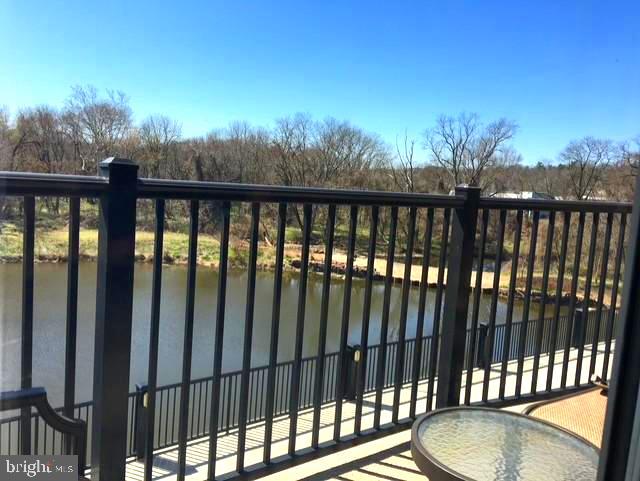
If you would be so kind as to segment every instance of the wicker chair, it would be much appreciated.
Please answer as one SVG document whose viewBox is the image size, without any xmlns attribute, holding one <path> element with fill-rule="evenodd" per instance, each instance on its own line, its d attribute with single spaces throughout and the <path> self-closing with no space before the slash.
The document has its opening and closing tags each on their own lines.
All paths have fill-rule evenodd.
<svg viewBox="0 0 640 481">
<path fill-rule="evenodd" d="M 571 431 L 597 446 L 601 446 L 607 403 L 608 386 L 598 379 L 592 381 L 593 387 L 589 389 L 551 400 L 534 403 L 524 410 L 524 414 L 539 418 L 557 425 Z"/>
</svg>

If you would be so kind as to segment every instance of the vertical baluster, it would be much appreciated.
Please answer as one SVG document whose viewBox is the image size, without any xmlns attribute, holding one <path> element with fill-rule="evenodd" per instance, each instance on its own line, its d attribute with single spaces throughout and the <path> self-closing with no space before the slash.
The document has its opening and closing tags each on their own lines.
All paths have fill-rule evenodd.
<svg viewBox="0 0 640 481">
<path fill-rule="evenodd" d="M 575 313 L 577 297 L 577 290 L 579 282 L 581 260 L 583 239 L 584 232 L 585 216 L 585 212 L 580 212 L 579 216 L 573 267 L 572 272 L 572 278 L 570 296 L 570 301 L 568 310 L 566 335 L 563 358 L 563 363 L 561 377 L 561 389 L 566 387 L 567 374 L 569 363 L 569 354 L 570 354 L 573 323 L 575 317 Z"/>
<path fill-rule="evenodd" d="M 377 353 L 377 360 L 375 384 L 376 388 L 376 392 L 374 406 L 374 429 L 379 429 L 380 425 L 380 418 L 382 406 L 382 392 L 385 382 L 386 356 L 387 352 L 389 315 L 391 299 L 391 294 L 393 279 L 393 272 L 397 227 L 398 208 L 394 205 L 391 209 L 391 221 L 387 253 L 385 279 L 380 334 L 380 342 Z"/>
<path fill-rule="evenodd" d="M 193 435 L 194 437 L 198 437 L 202 432 L 201 424 L 202 416 L 202 408 L 203 410 L 202 404 L 203 390 L 208 390 L 207 381 L 202 381 L 198 382 L 198 405 L 197 418 L 195 427 L 195 431 Z"/>
<path fill-rule="evenodd" d="M 66 417 L 74 418 L 75 391 L 76 363 L 77 321 L 78 279 L 79 244 L 80 210 L 80 198 L 72 196 L 69 201 L 68 253 L 67 268 L 67 289 L 66 312 L 65 362 L 64 397 L 64 413 Z M 64 440 L 65 454 L 72 454 L 73 438 L 69 436 L 65 436 Z"/>
<path fill-rule="evenodd" d="M 189 411 L 190 413 L 190 429 L 188 432 L 188 439 L 192 439 L 194 432 L 194 426 L 196 422 L 196 407 L 197 403 L 196 398 L 197 400 L 196 394 L 197 384 L 192 383 L 190 389 L 191 389 L 190 398 L 191 406 Z"/>
<path fill-rule="evenodd" d="M 310 397 L 310 390 L 312 386 L 312 379 L 313 367 L 315 363 L 315 360 L 309 360 L 304 363 L 304 375 L 305 383 L 304 381 L 303 400 L 302 404 L 304 408 L 309 407 Z"/>
<path fill-rule="evenodd" d="M 367 378 L 367 383 L 365 386 L 365 391 L 368 392 L 371 390 L 375 390 L 375 370 L 376 364 L 374 361 L 374 357 L 377 362 L 377 357 L 375 357 L 380 355 L 380 351 L 379 346 L 374 349 L 370 347 L 368 349 L 372 354 L 374 351 L 376 356 L 371 356 L 372 361 L 368 363 L 367 370 L 368 373 Z M 394 356 L 392 360 L 390 355 L 386 362 L 391 365 L 395 359 Z M 394 343 L 393 355 L 395 356 L 395 352 L 397 352 L 397 343 Z"/>
<path fill-rule="evenodd" d="M 230 220 L 230 211 L 231 207 L 229 202 L 222 202 L 222 229 L 220 243 L 218 284 L 217 289 L 216 323 L 214 335 L 214 350 L 211 402 L 209 424 L 209 448 L 208 479 L 213 480 L 215 476 L 220 410 L 220 399 L 226 399 L 221 391 L 223 349 L 226 297 L 229 240 Z M 223 387 L 228 388 L 228 376 L 224 381 Z"/>
<path fill-rule="evenodd" d="M 589 380 L 595 371 L 597 358 L 603 307 L 610 252 L 610 242 L 612 234 L 613 213 L 608 213 L 607 217 L 603 249 L 601 263 L 596 312 L 596 316 L 591 351 L 591 355 L 589 371 Z"/>
<path fill-rule="evenodd" d="M 300 395 L 302 356 L 305 316 L 308 272 L 309 251 L 310 237 L 312 226 L 312 206 L 304 203 L 303 212 L 302 253 L 297 312 L 293 370 L 290 397 L 290 422 L 288 451 L 289 455 L 294 455 L 296 442 L 298 414 Z"/>
<path fill-rule="evenodd" d="M 251 393 L 249 389 L 251 362 L 252 334 L 253 328 L 255 300 L 256 270 L 258 251 L 259 221 L 260 209 L 260 203 L 252 203 L 251 233 L 250 246 L 250 253 L 248 269 L 248 277 L 244 334 L 243 357 L 241 379 L 239 414 L 238 448 L 237 449 L 237 472 L 244 472 L 244 464 L 246 437 L 247 418 L 249 398 Z"/>
<path fill-rule="evenodd" d="M 283 413 L 286 405 L 286 399 L 288 399 L 287 391 L 288 383 L 284 381 L 286 375 L 288 370 L 288 364 L 283 364 L 282 367 L 277 369 L 278 377 L 277 375 L 276 386 L 279 386 L 278 392 L 278 396 L 276 399 L 276 414 L 278 415 Z"/>
<path fill-rule="evenodd" d="M 443 215 L 443 222 L 440 247 L 440 253 L 436 294 L 434 302 L 434 311 L 429 358 L 429 370 L 427 392 L 427 405 L 426 410 L 431 412 L 433 405 L 433 398 L 435 387 L 435 379 L 437 367 L 440 326 L 439 326 L 442 313 L 442 304 L 444 289 L 444 278 L 446 266 L 448 243 L 451 212 L 449 208 L 445 208 Z"/>
<path fill-rule="evenodd" d="M 249 386 L 248 391 L 247 398 L 250 402 L 248 404 L 247 414 L 245 417 L 245 424 L 250 423 L 254 418 L 258 399 L 257 394 L 257 385 L 258 381 L 259 371 L 254 369 L 250 369 L 249 380 Z"/>
<path fill-rule="evenodd" d="M 516 214 L 516 223 L 514 235 L 514 244 L 509 287 L 503 344 L 502 360 L 501 369 L 499 391 L 499 398 L 503 400 L 505 396 L 506 378 L 508 364 L 511 358 L 511 339 L 513 324 L 513 314 L 516 286 L 518 265 L 519 261 L 523 214 L 522 210 L 518 210 Z"/>
<path fill-rule="evenodd" d="M 432 238 L 434 211 L 433 208 L 428 208 L 427 213 L 423 251 L 423 256 L 421 270 L 421 278 L 417 318 L 415 351 L 413 360 L 411 393 L 410 408 L 410 417 L 415 419 L 418 388 L 418 384 L 420 379 L 423 348 L 425 338 L 423 334 L 424 328 L 424 321 L 426 309 L 426 304 L 428 288 L 428 281 L 432 243 Z"/>
<path fill-rule="evenodd" d="M 30 389 L 32 385 L 33 353 L 33 307 L 34 285 L 34 257 L 35 225 L 35 197 L 26 195 L 23 200 L 23 254 L 22 277 L 22 311 L 21 334 L 21 389 Z M 20 441 L 20 454 L 31 455 L 31 408 L 27 407 L 22 409 L 21 414 Z"/>
<path fill-rule="evenodd" d="M 237 379 L 235 374 L 233 374 L 228 376 L 228 390 L 226 412 L 227 410 L 227 421 L 225 427 L 228 435 L 230 429 L 234 427 L 235 423 L 234 419 L 235 413 L 235 401 L 236 381 Z"/>
<path fill-rule="evenodd" d="M 220 383 L 221 387 L 220 398 L 222 400 L 219 411 L 220 421 L 219 425 L 213 427 L 217 430 L 212 432 L 216 434 L 213 436 L 214 442 L 209 441 L 209 450 L 212 450 L 212 444 L 217 444 L 218 432 L 225 429 L 228 417 L 224 414 L 228 411 L 229 401 L 228 403 L 229 395 L 229 375 L 224 376 L 221 376 Z M 213 448 L 213 458 L 209 457 L 215 462 L 216 450 Z M 215 478 L 215 472 L 209 476 L 209 480 Z M 211 473 L 211 462 L 209 462 L 209 470 Z M 215 389 L 215 385 L 212 381 L 213 389 Z M 212 415 L 211 419 L 213 419 Z M 213 405 L 213 398 L 212 403 Z"/>
<path fill-rule="evenodd" d="M 317 449 L 319 441 L 320 417 L 321 413 L 322 395 L 324 382 L 326 343 L 330 289 L 331 283 L 332 256 L 333 250 L 336 209 L 335 205 L 330 205 L 328 209 L 328 215 L 326 223 L 325 242 L 324 268 L 320 316 L 320 321 L 316 367 L 314 379 L 314 411 L 312 429 L 312 448 Z"/>
<path fill-rule="evenodd" d="M 488 337 L 486 341 L 486 362 L 484 368 L 482 395 L 482 401 L 486 402 L 488 398 L 488 394 L 491 371 L 491 365 L 494 360 L 494 347 L 496 331 L 496 316 L 500 284 L 501 266 L 502 262 L 506 219 L 506 210 L 500 210 L 499 216 L 498 239 L 494 270 L 493 286 L 489 320 Z"/>
<path fill-rule="evenodd" d="M 543 277 L 540 295 L 540 302 L 539 315 L 537 320 L 536 329 L 534 351 L 534 358 L 532 374 L 531 391 L 534 395 L 537 391 L 537 387 L 538 373 L 543 340 L 545 321 L 545 313 L 550 266 L 553 244 L 553 239 L 555 227 L 555 211 L 549 212 L 548 226 L 545 250 L 543 269 Z"/>
<path fill-rule="evenodd" d="M 534 210 L 533 216 L 529 249 L 528 261 L 523 308 L 523 316 L 519 334 L 518 351 L 518 362 L 517 367 L 515 397 L 519 398 L 521 394 L 521 390 L 524 365 L 524 359 L 527 348 L 528 331 L 530 314 L 531 295 L 536 255 L 537 241 L 540 212 Z"/>
<path fill-rule="evenodd" d="M 159 418 L 160 422 L 158 425 L 158 439 L 163 439 L 166 441 L 166 437 L 167 423 L 163 419 L 165 411 L 164 406 L 164 395 L 165 391 L 164 389 L 160 391 L 160 402 L 159 400 L 160 409 Z M 164 439 L 162 436 L 162 429 L 164 425 L 165 434 Z M 163 446 L 165 441 L 162 441 Z"/>
<path fill-rule="evenodd" d="M 347 260 L 345 269 L 344 292 L 340 333 L 340 339 L 339 352 L 337 364 L 336 387 L 336 397 L 334 427 L 334 442 L 340 441 L 340 435 L 342 419 L 342 408 L 344 392 L 344 385 L 347 374 L 346 365 L 347 361 L 346 356 L 346 350 L 348 339 L 349 322 L 351 302 L 351 291 L 353 272 L 353 265 L 355 254 L 355 249 L 357 226 L 358 206 L 355 205 L 350 207 L 350 217 L 348 238 L 347 245 Z"/>
<path fill-rule="evenodd" d="M 560 311 L 563 292 L 564 278 L 566 262 L 570 223 L 571 221 L 571 213 L 567 211 L 564 215 L 561 243 L 561 250 L 560 254 L 557 278 L 556 296 L 552 323 L 551 326 L 549 348 L 549 358 L 547 369 L 546 389 L 549 393 L 552 389 L 553 375 L 555 364 L 555 358 L 559 324 Z"/>
<path fill-rule="evenodd" d="M 254 421 L 256 414 L 256 410 L 258 406 L 259 398 L 258 384 L 260 375 L 260 371 L 254 368 L 250 370 L 249 380 L 248 399 L 249 402 L 247 412 L 245 423 L 248 424 Z"/>
<path fill-rule="evenodd" d="M 164 445 L 166 446 L 168 442 L 169 438 L 169 433 L 170 401 L 170 392 L 172 392 L 168 389 L 163 391 L 163 396 L 165 399 L 165 409 L 164 420 L 163 425 L 165 426 L 164 441 Z M 173 422 L 171 425 L 171 431 L 173 434 Z"/>
<path fill-rule="evenodd" d="M 399 414 L 400 397 L 402 386 L 404 382 L 405 350 L 406 329 L 409 300 L 409 295 L 411 287 L 411 276 L 415 231 L 416 215 L 416 207 L 411 207 L 409 211 L 409 219 L 407 243 L 405 256 L 403 286 L 401 304 L 401 308 L 399 326 L 398 349 L 395 367 L 395 381 L 392 418 L 393 423 L 397 423 Z"/>
<path fill-rule="evenodd" d="M 377 239 L 377 232 L 379 216 L 379 210 L 378 206 L 371 206 L 371 220 L 369 236 L 368 256 L 364 300 L 360 345 L 360 359 L 357 366 L 356 407 L 355 411 L 354 430 L 356 435 L 360 435 L 361 431 L 361 423 L 363 402 L 367 371 L 368 343 L 369 328 L 371 305 L 373 281 L 375 272 L 375 255 Z"/>
<path fill-rule="evenodd" d="M 34 448 L 33 452 L 37 454 L 38 452 L 39 454 L 39 446 L 40 424 L 40 420 L 41 420 L 40 416 L 36 416 L 35 418 L 34 437 Z M 0 440 L 2 440 L 2 438 L 1 429 L 0 430 Z M 0 427 L 1 427 L 1 423 L 0 422 Z"/>
<path fill-rule="evenodd" d="M 264 419 L 264 413 L 265 391 L 266 371 L 263 367 L 260 371 L 260 385 L 258 391 L 260 395 L 260 401 L 258 405 L 259 407 L 257 411 L 257 419 L 261 419 L 260 420 Z"/>
<path fill-rule="evenodd" d="M 281 203 L 278 208 L 278 224 L 277 229 L 276 252 L 273 299 L 272 306 L 271 335 L 269 357 L 269 363 L 267 381 L 267 388 L 265 430 L 263 460 L 265 464 L 271 463 L 271 447 L 273 427 L 274 405 L 274 395 L 276 388 L 277 353 L 278 349 L 280 316 L 283 272 L 284 246 L 285 240 L 287 204 Z"/>
<path fill-rule="evenodd" d="M 136 434 L 135 423 L 137 416 L 137 406 L 134 398 L 128 397 L 128 419 L 129 423 L 128 428 L 127 455 L 131 455 L 134 451 L 135 448 L 134 437 Z"/>
<path fill-rule="evenodd" d="M 176 415 L 181 413 L 177 407 L 178 391 L 178 387 L 174 387 L 172 391 L 173 391 L 173 395 L 172 418 L 172 430 L 170 439 L 172 443 L 176 440 L 175 434 L 176 424 Z M 180 422 L 180 417 L 178 417 L 178 425 Z"/>
<path fill-rule="evenodd" d="M 578 387 L 581 383 L 581 379 L 584 350 L 586 339 L 586 335 L 589 318 L 589 309 L 591 293 L 593 272 L 595 261 L 598 233 L 599 217 L 599 213 L 592 213 L 592 229 L 590 239 L 590 244 L 588 258 L 586 278 L 584 290 L 582 319 L 583 327 L 580 335 L 576 365 L 575 384 Z"/>
<path fill-rule="evenodd" d="M 238 395 L 238 384 L 239 382 L 238 375 L 234 375 L 233 380 L 234 378 L 234 385 L 232 393 L 233 397 L 231 403 L 232 410 L 231 413 L 231 427 L 237 427 L 236 415 L 237 403 L 236 403 Z"/>
<path fill-rule="evenodd" d="M 473 380 L 473 373 L 475 365 L 476 355 L 482 355 L 483 353 L 476 354 L 477 333 L 478 329 L 480 303 L 482 295 L 482 285 L 486 247 L 487 229 L 489 221 L 489 209 L 484 209 L 482 213 L 482 223 L 480 235 L 480 241 L 478 263 L 476 268 L 476 272 L 470 334 L 469 349 L 467 360 L 467 367 L 465 387 L 464 404 L 470 405 L 471 392 Z"/>
<path fill-rule="evenodd" d="M 608 321 L 606 331 L 606 339 L 604 356 L 602 374 L 602 379 L 606 380 L 608 377 L 608 372 L 614 326 L 614 321 L 616 317 L 616 309 L 621 269 L 624 252 L 624 244 L 626 224 L 626 214 L 620 214 L 619 233 L 616 257 L 613 278 L 613 283 L 611 295 L 610 309 L 608 315 Z"/>
<path fill-rule="evenodd" d="M 203 422 L 200 428 L 203 435 L 207 433 L 206 428 L 207 430 L 207 419 L 210 412 L 209 401 L 210 381 L 206 381 L 204 388 L 205 393 L 205 397 L 203 409 L 204 409 Z M 215 339 L 214 344 L 215 346 Z"/>
<path fill-rule="evenodd" d="M 180 392 L 178 438 L 178 464 L 177 477 L 178 481 L 184 481 L 186 469 L 186 456 L 188 428 L 189 404 L 189 398 L 193 343 L 193 330 L 195 301 L 196 279 L 199 201 L 193 199 L 190 204 L 190 219 L 188 257 L 187 288 L 187 296 L 185 312 L 185 323 L 183 345 L 183 353 L 182 376 Z"/>
<path fill-rule="evenodd" d="M 155 204 L 155 224 L 152 288 L 149 351 L 147 402 L 147 423 L 145 435 L 144 480 L 148 481 L 152 480 L 155 415 L 157 380 L 157 370 L 159 347 L 159 335 L 162 270 L 164 226 L 165 203 L 164 199 L 156 199 Z"/>
<path fill-rule="evenodd" d="M 292 362 L 288 362 L 282 367 L 284 367 L 281 373 L 280 381 L 281 385 L 280 402 L 279 414 L 288 413 L 288 409 L 289 405 L 291 384 L 290 383 L 291 374 Z"/>
</svg>

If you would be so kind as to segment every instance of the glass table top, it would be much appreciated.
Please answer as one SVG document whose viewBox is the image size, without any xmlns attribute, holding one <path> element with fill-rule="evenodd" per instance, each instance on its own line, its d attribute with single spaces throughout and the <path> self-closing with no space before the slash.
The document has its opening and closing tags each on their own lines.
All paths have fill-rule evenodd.
<svg viewBox="0 0 640 481">
<path fill-rule="evenodd" d="M 445 467 L 461 478 L 482 481 L 506 480 L 510 481 L 531 480 L 562 481 L 594 481 L 596 477 L 599 453 L 595 447 L 560 429 L 532 418 L 499 410 L 468 408 L 457 408 L 438 411 L 419 420 L 414 441 L 421 443 L 421 452 L 435 464 Z"/>
</svg>

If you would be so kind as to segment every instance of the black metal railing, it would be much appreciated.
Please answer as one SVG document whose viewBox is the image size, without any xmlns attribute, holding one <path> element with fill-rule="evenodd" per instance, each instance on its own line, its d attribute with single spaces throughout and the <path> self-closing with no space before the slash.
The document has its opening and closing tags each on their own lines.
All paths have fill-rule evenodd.
<svg viewBox="0 0 640 481">
<path fill-rule="evenodd" d="M 98 480 L 124 480 L 125 462 L 143 435 L 145 446 L 178 446 L 177 476 L 184 480 L 187 463 L 187 442 L 197 436 L 208 439 L 208 479 L 217 477 L 218 438 L 224 430 L 236 429 L 235 472 L 240 475 L 246 471 L 247 427 L 264 419 L 263 463 L 272 464 L 273 425 L 277 416 L 288 417 L 287 453 L 298 458 L 307 446 L 298 446 L 299 410 L 312 409 L 310 448 L 314 450 L 331 440 L 347 446 L 353 438 L 393 426 L 404 427 L 420 412 L 461 402 L 497 405 L 534 399 L 585 386 L 592 373 L 607 375 L 615 336 L 615 311 L 624 258 L 626 217 L 632 207 L 623 203 L 551 201 L 482 198 L 476 188 L 459 187 L 454 196 L 355 191 L 139 179 L 135 164 L 114 158 L 101 164 L 101 177 L 87 177 L 0 173 L 0 194 L 22 199 L 24 230 L 20 388 L 32 388 L 35 197 L 69 197 L 69 263 L 65 359 L 64 414 L 83 418 L 83 407 L 91 429 L 91 462 Z M 186 203 L 188 216 L 187 283 L 181 378 L 175 385 L 158 387 L 159 332 L 166 205 L 167 200 Z M 79 199 L 98 199 L 100 205 L 93 404 L 79 407 L 74 404 L 77 321 Z M 155 235 L 147 384 L 143 406 L 147 418 L 143 429 L 139 429 L 140 394 L 129 392 L 134 256 L 137 203 L 141 199 L 152 200 L 155 217 Z M 204 207 L 214 206 L 219 215 L 219 275 L 215 315 L 210 323 L 214 350 L 211 377 L 191 379 L 198 244 Z M 248 219 L 247 293 L 241 346 L 242 368 L 235 373 L 223 373 L 222 360 L 225 343 L 227 272 L 232 214 L 240 209 Z M 275 206 L 275 264 L 269 365 L 251 368 L 257 261 L 260 249 L 261 221 L 273 211 L 266 204 Z M 294 210 L 300 222 L 301 250 L 292 360 L 278 363 L 285 234 Z M 324 269 L 316 354 L 304 358 L 306 299 L 312 241 L 318 228 L 323 232 Z M 347 225 L 343 307 L 337 353 L 325 353 L 337 220 Z M 367 253 L 358 363 L 348 369 L 351 292 L 358 248 Z M 389 341 L 391 287 L 396 278 L 392 268 L 400 250 L 403 254 L 397 344 Z M 18 418 L 21 452 L 42 450 L 33 415 L 25 410 Z M 379 278 L 385 281 L 378 342 L 370 344 L 374 285 Z M 416 329 L 408 328 L 413 259 L 421 249 Z M 332 437 L 322 434 L 321 409 L 332 401 Z M 480 306 L 487 278 L 492 278 L 487 323 L 481 323 Z M 343 432 L 344 404 L 354 402 L 353 432 Z M 144 450 L 145 480 L 151 480 L 154 450 Z M 384 253 L 389 267 L 383 275 L 375 272 L 374 261 Z M 364 416 L 365 396 L 373 394 L 373 420 Z M 418 407 L 418 383 L 426 381 L 426 405 Z M 522 321 L 514 321 L 516 296 L 523 297 Z M 498 318 L 499 297 L 506 293 L 506 311 Z M 401 400 L 404 387 L 411 391 L 407 409 Z M 426 313 L 431 312 L 431 332 L 424 333 Z M 434 302 L 428 302 L 427 290 L 435 284 Z M 391 401 L 383 401 L 383 390 L 392 388 Z M 344 381 L 355 372 L 350 394 Z M 588 316 L 575 316 L 581 307 Z M 383 418 L 383 405 L 392 415 Z M 502 269 L 510 271 L 503 282 Z M 493 272 L 484 268 L 492 261 Z M 509 367 L 515 361 L 516 375 Z"/>
</svg>

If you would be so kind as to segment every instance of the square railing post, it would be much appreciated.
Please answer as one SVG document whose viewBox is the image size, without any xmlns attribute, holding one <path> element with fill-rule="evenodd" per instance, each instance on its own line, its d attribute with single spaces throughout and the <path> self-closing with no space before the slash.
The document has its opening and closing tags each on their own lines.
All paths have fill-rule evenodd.
<svg viewBox="0 0 640 481">
<path fill-rule="evenodd" d="M 436 408 L 459 405 L 466 340 L 468 307 L 471 288 L 471 275 L 473 263 L 476 226 L 480 192 L 478 187 L 460 186 L 455 188 L 456 196 L 464 197 L 465 201 L 463 206 L 455 209 L 451 225 L 451 235 L 445 292 L 445 298 L 440 339 Z"/>
<path fill-rule="evenodd" d="M 108 178 L 108 189 L 100 198 L 99 229 L 94 364 L 91 479 L 101 481 L 122 481 L 125 477 L 128 407 L 129 375 L 131 348 L 134 262 L 136 210 L 137 165 L 126 159 L 110 158 L 99 163 L 100 175 Z"/>
<path fill-rule="evenodd" d="M 149 411 L 148 410 L 148 386 L 145 384 L 136 384 L 135 389 L 136 394 L 135 399 L 133 428 L 134 432 L 134 452 L 138 461 L 145 459 L 147 445 L 146 440 L 146 434 L 148 426 Z"/>
</svg>

